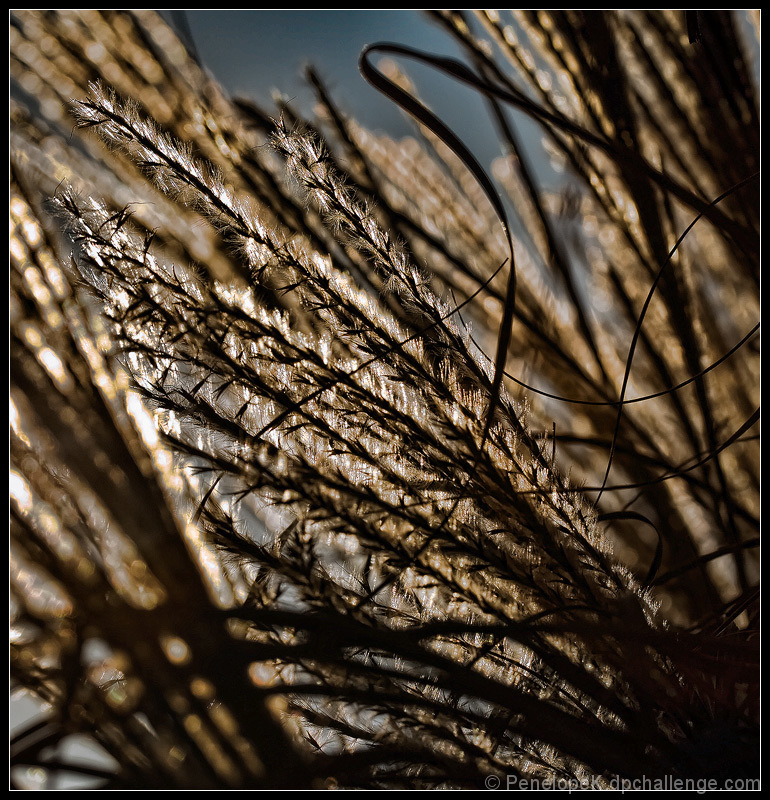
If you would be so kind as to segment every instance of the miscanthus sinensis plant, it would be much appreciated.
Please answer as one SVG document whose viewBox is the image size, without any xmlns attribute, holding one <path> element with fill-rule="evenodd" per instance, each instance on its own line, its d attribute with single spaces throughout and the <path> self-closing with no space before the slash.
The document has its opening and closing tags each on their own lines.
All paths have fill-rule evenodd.
<svg viewBox="0 0 770 800">
<path fill-rule="evenodd" d="M 415 118 L 418 135 L 400 142 L 365 130 L 344 112 L 312 69 L 318 117 L 304 120 L 289 103 L 270 111 L 227 98 L 157 15 L 148 11 L 18 11 L 11 14 L 11 675 L 13 687 L 39 698 L 42 713 L 11 736 L 12 785 L 51 787 L 64 771 L 110 788 L 423 787 L 481 788 L 530 779 L 608 786 L 642 777 L 729 780 L 758 772 L 758 173 L 759 125 L 749 38 L 754 16 L 727 12 L 431 12 L 465 55 L 462 65 L 396 46 L 371 47 L 362 57 L 362 74 Z M 490 177 L 400 69 L 416 58 L 484 95 L 503 148 Z M 566 189 L 542 189 L 517 129 L 522 113 L 535 120 Z M 76 734 L 100 745 L 105 755 L 86 765 L 70 752 Z"/>
</svg>

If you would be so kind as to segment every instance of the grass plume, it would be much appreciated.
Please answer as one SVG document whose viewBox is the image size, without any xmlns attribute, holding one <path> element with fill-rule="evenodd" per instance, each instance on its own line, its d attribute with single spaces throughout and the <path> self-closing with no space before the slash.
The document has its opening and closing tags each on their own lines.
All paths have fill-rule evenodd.
<svg viewBox="0 0 770 800">
<path fill-rule="evenodd" d="M 11 684 L 42 702 L 43 714 L 11 736 L 12 782 L 25 788 L 41 773 L 50 788 L 63 770 L 107 788 L 481 788 L 505 780 L 571 781 L 606 788 L 641 777 L 725 781 L 758 775 L 759 313 L 758 111 L 743 22 L 736 12 L 429 11 L 463 53 L 463 63 L 387 44 L 368 49 L 363 75 L 415 117 L 415 137 L 399 141 L 366 130 L 342 110 L 316 71 L 307 73 L 317 99 L 316 118 L 226 97 L 154 11 L 19 11 L 11 14 Z M 400 70 L 414 58 L 476 89 L 487 100 L 503 153 L 488 173 Z M 519 129 L 522 113 L 537 122 L 561 189 L 544 189 Z M 88 767 L 67 759 L 66 743 L 83 733 L 104 752 Z"/>
</svg>

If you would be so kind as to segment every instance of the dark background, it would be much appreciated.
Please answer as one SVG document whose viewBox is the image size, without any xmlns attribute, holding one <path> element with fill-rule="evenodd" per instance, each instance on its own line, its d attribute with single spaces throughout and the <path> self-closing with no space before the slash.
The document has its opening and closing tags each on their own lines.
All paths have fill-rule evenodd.
<svg viewBox="0 0 770 800">
<path fill-rule="evenodd" d="M 413 134 L 414 128 L 396 107 L 363 79 L 358 69 L 358 58 L 365 45 L 386 41 L 410 46 L 438 55 L 466 60 L 456 43 L 424 12 L 412 10 L 356 10 L 330 10 L 168 11 L 163 14 L 204 65 L 231 95 L 255 100 L 267 110 L 272 110 L 275 91 L 291 101 L 291 108 L 306 115 L 312 113 L 313 93 L 301 76 L 308 64 L 316 68 L 342 110 L 368 128 L 397 137 Z M 502 153 L 493 124 L 480 97 L 473 91 L 431 69 L 403 59 L 398 65 L 415 81 L 420 98 L 468 145 L 486 169 Z M 537 126 L 517 114 L 514 118 L 525 146 L 538 166 L 541 179 L 554 186 L 558 183 L 540 146 Z"/>
</svg>

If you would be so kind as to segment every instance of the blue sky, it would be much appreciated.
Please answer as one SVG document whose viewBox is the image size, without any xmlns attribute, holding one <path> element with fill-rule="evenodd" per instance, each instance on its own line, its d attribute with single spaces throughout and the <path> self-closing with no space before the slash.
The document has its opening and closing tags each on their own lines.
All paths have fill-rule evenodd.
<svg viewBox="0 0 770 800">
<path fill-rule="evenodd" d="M 436 54 L 464 59 L 460 49 L 446 33 L 423 12 L 412 10 L 226 10 L 184 11 L 184 18 L 175 17 L 176 27 L 187 25 L 201 61 L 231 94 L 255 99 L 268 110 L 272 109 L 271 93 L 275 90 L 292 99 L 293 106 L 307 114 L 314 95 L 301 78 L 304 67 L 312 63 L 327 84 L 340 108 L 368 127 L 399 137 L 413 133 L 413 128 L 398 110 L 363 79 L 358 70 L 358 56 L 365 45 L 385 41 L 408 45 Z M 480 97 L 470 89 L 413 62 L 404 62 L 403 67 L 415 81 L 420 95 L 471 149 L 486 168 L 501 153 L 494 126 Z M 516 119 L 530 148 L 539 148 L 539 135 L 532 124 L 517 114 Z"/>
<path fill-rule="evenodd" d="M 387 101 L 365 82 L 359 73 L 357 63 L 362 47 L 377 41 L 397 42 L 448 55 L 459 55 L 459 51 L 450 38 L 420 12 L 407 10 L 332 10 L 310 11 L 304 10 L 196 11 L 186 10 L 186 17 L 197 50 L 204 63 L 231 93 L 248 96 L 268 104 L 272 90 L 276 89 L 304 104 L 312 98 L 312 93 L 305 87 L 301 74 L 305 65 L 312 64 L 329 83 L 337 96 L 367 124 L 382 127 L 399 126 L 399 120 Z M 455 88 L 448 84 L 442 91 L 450 91 Z"/>
</svg>

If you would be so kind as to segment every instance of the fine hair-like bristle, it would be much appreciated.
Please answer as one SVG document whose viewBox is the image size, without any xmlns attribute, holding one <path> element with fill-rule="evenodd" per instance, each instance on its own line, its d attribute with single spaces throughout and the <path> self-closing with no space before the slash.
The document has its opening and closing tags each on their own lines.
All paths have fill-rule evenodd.
<svg viewBox="0 0 770 800">
<path fill-rule="evenodd" d="M 311 68 L 317 116 L 306 119 L 291 103 L 270 109 L 227 97 L 155 11 L 17 11 L 11 13 L 10 488 L 12 693 L 36 698 L 41 715 L 11 731 L 11 783 L 18 788 L 55 788 L 59 775 L 104 788 L 399 788 L 634 787 L 634 781 L 687 780 L 698 789 L 758 777 L 759 765 L 759 129 L 750 17 L 738 12 L 427 11 L 462 53 L 462 62 L 387 43 L 367 48 L 360 63 L 365 78 L 414 117 L 416 136 L 397 141 L 360 126 Z M 488 170 L 403 72 L 416 60 L 484 96 L 502 153 Z M 559 188 L 549 188 L 519 130 L 523 117 L 536 122 Z M 76 735 L 100 751 L 91 764 L 67 755 Z"/>
</svg>

